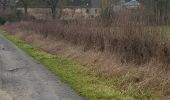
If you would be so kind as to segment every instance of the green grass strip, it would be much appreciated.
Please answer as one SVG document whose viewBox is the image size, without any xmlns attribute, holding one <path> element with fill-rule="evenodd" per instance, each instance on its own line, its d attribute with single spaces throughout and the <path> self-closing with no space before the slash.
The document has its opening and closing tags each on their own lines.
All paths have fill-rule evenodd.
<svg viewBox="0 0 170 100">
<path fill-rule="evenodd" d="M 38 49 L 33 47 L 27 43 L 19 39 L 14 36 L 2 31 L 0 32 L 8 39 L 13 42 L 16 46 L 24 51 L 29 55 L 35 59 L 39 61 L 43 64 L 52 72 L 61 78 L 61 80 L 68 84 L 76 91 L 82 96 L 86 98 L 84 99 L 91 100 L 154 100 L 152 99 L 148 99 L 148 95 L 144 94 L 145 95 L 137 94 L 136 93 L 131 91 L 128 93 L 121 92 L 114 88 L 114 81 L 107 80 L 103 80 L 99 79 L 98 78 L 88 74 L 87 72 L 83 70 L 83 66 L 74 62 L 75 61 L 70 60 L 50 54 Z"/>
</svg>

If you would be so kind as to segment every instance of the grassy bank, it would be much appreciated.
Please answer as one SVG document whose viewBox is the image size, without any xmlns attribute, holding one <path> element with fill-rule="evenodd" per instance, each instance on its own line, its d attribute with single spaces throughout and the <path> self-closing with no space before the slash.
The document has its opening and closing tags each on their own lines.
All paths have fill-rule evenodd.
<svg viewBox="0 0 170 100">
<path fill-rule="evenodd" d="M 117 86 L 121 80 L 122 79 L 116 79 L 110 80 L 100 79 L 97 77 L 95 77 L 84 70 L 83 66 L 72 61 L 71 60 L 55 56 L 47 53 L 35 48 L 21 40 L 5 32 L 2 32 L 1 30 L 1 32 L 4 36 L 15 44 L 16 44 L 16 46 L 20 48 L 35 59 L 39 61 L 47 67 L 48 69 L 61 78 L 61 80 L 62 80 L 67 83 L 76 91 L 81 95 L 85 97 L 88 100 L 152 100 L 156 99 L 149 93 L 151 92 L 144 91 L 140 91 L 140 92 L 136 89 L 132 88 L 128 90 L 119 90 L 117 87 Z"/>
</svg>

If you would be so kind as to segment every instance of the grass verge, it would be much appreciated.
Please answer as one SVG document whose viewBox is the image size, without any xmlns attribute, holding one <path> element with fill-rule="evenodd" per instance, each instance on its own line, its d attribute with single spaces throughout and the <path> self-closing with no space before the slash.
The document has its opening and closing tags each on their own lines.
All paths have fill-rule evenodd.
<svg viewBox="0 0 170 100">
<path fill-rule="evenodd" d="M 126 91 L 120 91 L 120 90 L 116 88 L 116 84 L 121 80 L 119 79 L 115 79 L 111 80 L 101 79 L 90 74 L 84 70 L 83 66 L 80 65 L 71 60 L 60 57 L 55 56 L 33 47 L 27 43 L 19 39 L 14 36 L 2 31 L 0 32 L 8 39 L 13 42 L 16 46 L 24 51 L 35 59 L 39 61 L 47 67 L 48 69 L 61 78 L 61 80 L 67 83 L 76 91 L 82 96 L 83 96 L 88 100 L 153 100 L 156 98 L 153 96 L 148 92 L 143 92 L 141 93 L 135 91 L 137 90 L 133 89 L 133 88 Z"/>
</svg>

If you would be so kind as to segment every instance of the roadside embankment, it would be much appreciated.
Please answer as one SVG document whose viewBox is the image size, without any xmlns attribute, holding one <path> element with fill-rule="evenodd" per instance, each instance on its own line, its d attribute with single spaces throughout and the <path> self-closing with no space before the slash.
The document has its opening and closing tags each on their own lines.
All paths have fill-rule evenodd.
<svg viewBox="0 0 170 100">
<path fill-rule="evenodd" d="M 39 49 L 33 47 L 27 43 L 5 32 L 1 33 L 8 39 L 14 43 L 16 44 L 16 46 L 20 48 L 35 59 L 39 61 L 47 67 L 48 69 L 61 78 L 61 80 L 62 80 L 67 83 L 75 90 L 83 96 L 88 100 L 109 100 L 107 99 L 113 100 L 117 99 L 124 100 L 133 100 L 145 98 L 153 98 L 149 92 L 146 93 L 142 95 L 138 95 L 135 89 L 132 89 L 124 92 L 119 90 L 116 86 L 117 82 L 118 82 L 116 79 L 110 80 L 100 78 L 87 72 L 82 65 L 79 64 L 74 62 L 75 61 L 70 60 L 47 53 Z M 135 94 L 133 93 L 136 92 Z"/>
</svg>

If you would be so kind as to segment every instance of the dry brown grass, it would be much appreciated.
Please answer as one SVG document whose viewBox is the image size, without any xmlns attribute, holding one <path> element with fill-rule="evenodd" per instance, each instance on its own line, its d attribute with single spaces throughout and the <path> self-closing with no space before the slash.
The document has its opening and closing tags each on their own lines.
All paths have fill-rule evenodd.
<svg viewBox="0 0 170 100">
<path fill-rule="evenodd" d="M 55 54 L 73 59 L 79 62 L 84 65 L 86 70 L 91 73 L 101 78 L 106 78 L 110 79 L 115 78 L 120 78 L 119 87 L 124 90 L 128 90 L 132 85 L 141 90 L 149 88 L 149 89 L 160 92 L 159 94 L 160 98 L 168 99 L 170 96 L 170 75 L 169 71 L 170 53 L 170 45 L 168 37 L 166 33 L 162 33 L 160 29 L 156 29 L 153 27 L 146 26 L 147 23 L 143 21 L 145 17 L 129 12 L 123 12 L 108 20 L 97 19 L 95 20 L 85 20 L 63 21 L 54 22 L 44 21 L 40 21 L 22 22 L 9 24 L 4 27 L 7 31 L 16 35 L 27 42 L 31 43 L 35 46 L 53 54 Z M 106 26 L 106 21 L 108 21 Z"/>
</svg>

